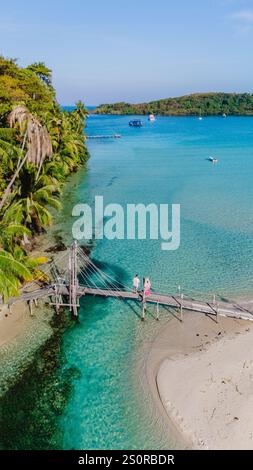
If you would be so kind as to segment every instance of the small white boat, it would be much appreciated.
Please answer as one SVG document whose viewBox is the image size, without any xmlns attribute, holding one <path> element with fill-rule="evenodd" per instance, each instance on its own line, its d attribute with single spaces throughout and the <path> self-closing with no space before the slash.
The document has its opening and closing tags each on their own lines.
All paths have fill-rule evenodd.
<svg viewBox="0 0 253 470">
<path fill-rule="evenodd" d="M 214 157 L 209 157 L 208 160 L 213 163 L 218 163 L 218 159 Z"/>
<path fill-rule="evenodd" d="M 155 121 L 155 116 L 152 114 L 150 114 L 148 118 L 148 120 L 152 122 Z"/>
<path fill-rule="evenodd" d="M 201 116 L 200 115 L 198 119 L 201 121 L 203 120 L 203 117 Z"/>
<path fill-rule="evenodd" d="M 227 117 L 226 113 L 223 113 L 223 118 L 226 118 Z"/>
</svg>

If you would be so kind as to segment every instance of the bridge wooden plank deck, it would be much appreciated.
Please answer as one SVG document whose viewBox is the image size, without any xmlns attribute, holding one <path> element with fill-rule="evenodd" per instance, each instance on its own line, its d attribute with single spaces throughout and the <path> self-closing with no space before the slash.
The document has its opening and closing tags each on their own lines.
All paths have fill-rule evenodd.
<svg viewBox="0 0 253 470">
<path fill-rule="evenodd" d="M 55 291 L 56 290 L 52 287 L 47 287 L 43 288 L 40 288 L 29 292 L 23 291 L 19 297 L 13 297 L 9 299 L 8 303 L 9 307 L 15 303 L 22 301 L 26 301 L 37 300 L 54 295 Z"/>
<path fill-rule="evenodd" d="M 158 304 L 162 306 L 166 306 L 179 309 L 182 303 L 183 310 L 185 310 L 207 314 L 208 315 L 217 316 L 217 315 L 253 321 L 253 312 L 251 312 L 245 308 L 236 304 L 228 302 L 217 302 L 213 304 L 207 302 L 184 298 L 183 300 L 180 296 L 175 296 L 156 293 L 151 293 L 145 300 L 147 303 Z M 78 295 L 92 295 L 96 296 L 120 298 L 127 300 L 132 300 L 141 302 L 141 296 L 132 292 L 120 291 L 116 291 L 108 289 L 101 289 L 82 287 L 84 288 L 79 287 L 78 291 Z"/>
<path fill-rule="evenodd" d="M 180 309 L 182 304 L 182 310 L 184 310 L 201 313 L 213 316 L 223 316 L 253 321 L 253 312 L 252 312 L 243 306 L 230 302 L 219 301 L 214 303 L 184 298 L 182 300 L 181 296 L 176 296 L 157 293 L 152 292 L 151 295 L 145 298 L 145 302 L 151 304 L 157 304 L 175 309 Z M 87 295 L 98 296 L 106 298 L 116 298 L 135 301 L 142 304 L 142 298 L 141 293 L 137 294 L 129 291 L 86 287 L 79 285 L 77 292 L 77 297 L 79 298 Z M 47 287 L 41 288 L 28 292 L 23 291 L 23 293 L 18 297 L 12 298 L 8 301 L 10 306 L 19 301 L 26 301 L 28 302 L 41 299 L 48 297 L 54 297 L 56 294 L 64 296 L 69 296 L 69 289 L 67 285 L 52 285 Z"/>
</svg>

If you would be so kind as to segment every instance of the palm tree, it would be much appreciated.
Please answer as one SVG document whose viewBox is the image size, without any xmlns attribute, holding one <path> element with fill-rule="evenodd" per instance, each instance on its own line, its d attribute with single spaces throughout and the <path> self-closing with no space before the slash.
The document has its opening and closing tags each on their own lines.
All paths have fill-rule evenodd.
<svg viewBox="0 0 253 470">
<path fill-rule="evenodd" d="M 18 146 L 1 138 L 1 133 L 0 136 L 0 158 L 2 178 L 1 179 L 1 190 L 5 190 L 5 180 L 11 175 L 12 175 L 15 167 L 22 156 L 22 152 Z"/>
<path fill-rule="evenodd" d="M 84 127 L 85 119 L 87 115 L 87 111 L 83 102 L 82 101 L 78 101 L 75 106 L 76 106 L 76 110 L 72 113 L 75 114 L 78 118 L 77 132 L 79 133 L 82 125 L 82 127 Z"/>
<path fill-rule="evenodd" d="M 48 208 L 50 207 L 59 210 L 61 205 L 56 196 L 60 193 L 60 187 L 58 182 L 53 178 L 43 174 L 37 179 L 34 167 L 26 167 L 20 175 L 20 186 L 13 195 L 13 198 L 9 207 L 5 212 L 3 220 L 6 224 L 14 221 L 18 224 L 23 224 L 30 229 L 38 233 L 52 223 L 52 215 Z"/>
<path fill-rule="evenodd" d="M 39 257 L 35 258 L 27 256 L 25 250 L 18 245 L 14 245 L 13 254 L 6 250 L 0 249 L 0 291 L 3 301 L 6 303 L 10 296 L 19 296 L 19 290 L 24 281 L 30 281 L 35 279 L 43 282 L 48 281 L 48 278 L 42 270 L 38 267 L 43 264 L 49 261 L 46 257 Z"/>
<path fill-rule="evenodd" d="M 45 157 L 52 158 L 52 147 L 51 140 L 46 128 L 23 106 L 16 106 L 9 115 L 9 124 L 11 128 L 17 125 L 21 135 L 23 136 L 22 151 L 26 148 L 26 152 L 22 159 L 20 158 L 13 176 L 6 189 L 0 205 L 0 210 L 1 210 L 11 192 L 13 184 L 14 184 L 18 176 L 26 161 L 34 165 L 38 168 L 36 179 L 39 177 Z"/>
<path fill-rule="evenodd" d="M 43 281 L 47 280 L 46 276 L 39 268 L 40 265 L 45 263 L 48 261 L 46 257 L 36 257 L 36 258 L 28 256 L 24 248 L 20 246 L 20 241 L 22 237 L 31 235 L 29 229 L 23 225 L 15 223 L 9 223 L 1 221 L 0 224 L 0 291 L 3 301 L 6 302 L 10 296 L 16 296 L 19 294 L 19 290 L 23 282 L 33 280 Z"/>
<path fill-rule="evenodd" d="M 6 302 L 9 297 L 18 295 L 20 285 L 22 280 L 29 280 L 31 276 L 31 273 L 28 267 L 24 265 L 24 263 L 16 259 L 12 252 L 15 248 L 15 241 L 21 236 L 30 232 L 26 228 L 19 224 L 10 223 L 10 224 L 1 222 L 0 225 L 0 291 L 4 302 Z"/>
<path fill-rule="evenodd" d="M 77 168 L 84 160 L 83 158 L 85 146 L 84 145 L 84 138 L 83 134 L 77 132 L 76 128 L 77 124 L 75 115 L 73 113 L 63 112 L 58 116 L 54 116 L 53 119 L 48 119 L 47 126 L 50 134 L 54 152 L 52 163 L 58 165 L 64 173 L 66 175 Z M 53 166 L 46 164 L 46 168 Z M 80 120 L 78 115 L 78 121 Z"/>
<path fill-rule="evenodd" d="M 12 254 L 4 250 L 0 250 L 0 290 L 4 303 L 11 296 L 16 296 L 19 294 L 19 290 L 22 281 L 26 280 L 27 281 L 32 279 L 31 271 L 25 266 L 23 262 L 17 261 Z"/>
<path fill-rule="evenodd" d="M 16 245 L 16 243 L 19 243 L 21 239 L 25 238 L 23 237 L 28 237 L 31 233 L 29 229 L 23 225 L 13 222 L 7 223 L 9 222 L 1 220 L 0 225 L 0 250 L 3 249 L 13 254 L 13 250 L 15 249 Z"/>
</svg>

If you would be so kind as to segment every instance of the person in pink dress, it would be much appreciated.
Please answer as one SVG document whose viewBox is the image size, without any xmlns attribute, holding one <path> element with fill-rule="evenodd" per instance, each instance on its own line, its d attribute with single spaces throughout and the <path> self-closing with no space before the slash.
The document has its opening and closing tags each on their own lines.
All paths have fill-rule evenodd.
<svg viewBox="0 0 253 470">
<path fill-rule="evenodd" d="M 145 297 L 149 296 L 150 294 L 151 287 L 151 283 L 149 278 L 145 278 L 144 285 L 144 293 Z"/>
</svg>

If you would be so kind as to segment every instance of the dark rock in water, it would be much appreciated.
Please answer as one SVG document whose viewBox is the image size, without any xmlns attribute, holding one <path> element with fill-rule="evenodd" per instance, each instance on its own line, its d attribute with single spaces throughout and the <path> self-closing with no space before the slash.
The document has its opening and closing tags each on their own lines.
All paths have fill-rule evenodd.
<svg viewBox="0 0 253 470">
<path fill-rule="evenodd" d="M 81 377 L 81 371 L 74 366 L 62 368 L 62 364 L 67 364 L 61 352 L 62 333 L 69 327 L 74 325 L 66 311 L 60 316 L 55 316 L 52 321 L 52 325 L 54 333 L 42 348 L 36 352 L 33 361 L 21 376 L 19 380 L 0 400 L 0 449 L 17 450 L 54 450 L 63 448 L 63 435 L 58 419 L 67 404 L 73 389 L 73 382 Z"/>
<path fill-rule="evenodd" d="M 107 187 L 113 186 L 111 185 L 115 182 L 114 181 L 118 179 L 116 176 L 113 176 L 110 181 L 107 185 Z"/>
<path fill-rule="evenodd" d="M 66 245 L 61 241 L 60 242 L 53 246 L 48 248 L 48 249 L 44 251 L 47 253 L 55 253 L 60 252 L 68 250 L 67 249 Z"/>
</svg>

